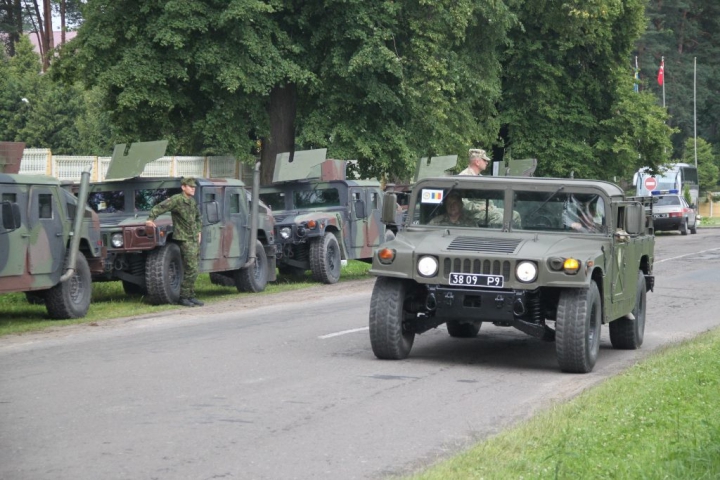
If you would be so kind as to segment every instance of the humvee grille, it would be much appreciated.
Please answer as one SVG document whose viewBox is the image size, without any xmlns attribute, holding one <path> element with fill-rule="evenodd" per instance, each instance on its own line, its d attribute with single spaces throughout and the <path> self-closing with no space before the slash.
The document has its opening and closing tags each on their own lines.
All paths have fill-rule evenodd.
<svg viewBox="0 0 720 480">
<path fill-rule="evenodd" d="M 445 258 L 443 261 L 443 276 L 447 278 L 451 272 L 458 273 L 466 273 L 489 274 L 498 275 L 502 274 L 506 280 L 510 280 L 511 262 L 507 260 L 502 261 L 498 260 L 481 259 Z"/>
<path fill-rule="evenodd" d="M 452 241 L 448 247 L 448 250 L 454 250 L 493 253 L 514 253 L 516 249 L 522 240 L 514 239 L 480 238 L 475 237 L 459 236 Z"/>
</svg>

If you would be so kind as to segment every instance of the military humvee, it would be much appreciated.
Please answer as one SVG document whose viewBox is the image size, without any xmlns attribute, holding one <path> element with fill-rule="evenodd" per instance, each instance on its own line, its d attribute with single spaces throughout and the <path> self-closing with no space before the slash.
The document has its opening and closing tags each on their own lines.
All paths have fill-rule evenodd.
<svg viewBox="0 0 720 480">
<path fill-rule="evenodd" d="M 158 142 L 144 142 L 116 146 L 105 181 L 91 183 L 87 203 L 99 215 L 102 228 L 102 240 L 108 252 L 104 270 L 92 277 L 94 281 L 122 281 L 125 293 L 145 295 L 145 299 L 152 304 L 176 303 L 179 298 L 183 272 L 180 250 L 173 240 L 173 228 L 171 216 L 168 212 L 155 220 L 156 228 L 146 227 L 145 223 L 150 209 L 158 203 L 181 191 L 181 177 L 139 177 L 147 163 L 163 156 L 167 142 Z M 238 291 L 258 292 L 264 290 L 268 281 L 275 279 L 274 221 L 267 207 L 251 197 L 250 192 L 241 180 L 231 179 L 196 178 L 195 197 L 200 209 L 202 225 L 199 266 L 199 273 L 211 273 L 213 283 L 235 286 Z M 259 184 L 258 172 L 256 167 L 255 180 Z"/>
<path fill-rule="evenodd" d="M 276 241 L 278 245 L 278 264 L 281 273 L 300 273 L 310 270 L 314 279 L 332 285 L 339 280 L 342 260 L 356 259 L 370 261 L 373 249 L 394 235 L 381 221 L 382 197 L 383 193 L 379 182 L 374 180 L 351 180 L 346 178 L 346 160 L 326 160 L 326 149 L 296 151 L 293 156 L 288 153 L 278 154 L 276 162 L 272 185 L 260 188 L 260 198 L 271 207 L 276 224 Z"/>
<path fill-rule="evenodd" d="M 63 188 L 59 180 L 48 176 L 0 173 L 0 293 L 24 292 L 32 303 L 44 303 L 51 319 L 79 318 L 85 316 L 89 308 L 92 292 L 91 273 L 102 271 L 104 250 L 100 241 L 100 228 L 98 216 L 88 208 L 78 215 L 78 199 Z M 0 154 L 0 163 L 5 171 L 18 171 L 22 150 L 18 158 L 8 159 L 7 155 Z M 89 172 L 84 172 L 79 195 L 86 195 L 90 176 Z"/>
<path fill-rule="evenodd" d="M 646 308 L 646 292 L 653 289 L 654 238 L 651 215 L 645 212 L 652 199 L 626 198 L 620 186 L 602 181 L 517 177 L 451 177 L 421 179 L 413 188 L 405 227 L 396 238 L 375 251 L 371 273 L 378 277 L 372 295 L 369 320 L 371 345 L 377 358 L 400 359 L 409 356 L 415 335 L 444 324 L 452 337 L 476 337 L 483 322 L 515 328 L 537 338 L 556 342 L 556 356 L 563 372 L 590 372 L 598 356 L 601 324 L 609 324 L 611 344 L 618 349 L 637 349 L 643 342 Z M 463 224 L 453 224 L 453 212 L 444 212 L 445 198 L 461 198 Z M 383 220 L 391 221 L 395 213 L 388 208 L 383 210 Z M 392 204 L 394 194 L 386 194 L 385 205 Z"/>
</svg>

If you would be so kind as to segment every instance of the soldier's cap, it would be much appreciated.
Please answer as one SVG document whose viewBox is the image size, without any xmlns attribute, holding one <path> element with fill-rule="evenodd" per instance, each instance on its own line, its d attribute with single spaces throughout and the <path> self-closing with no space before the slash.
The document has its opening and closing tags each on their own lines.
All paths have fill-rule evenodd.
<svg viewBox="0 0 720 480">
<path fill-rule="evenodd" d="M 491 161 L 490 157 L 487 154 L 485 150 L 481 149 L 470 149 L 469 151 L 469 155 L 470 159 L 476 158 L 480 158 L 485 160 L 489 162 Z"/>
<path fill-rule="evenodd" d="M 186 186 L 192 187 L 196 187 L 196 182 L 194 177 L 183 177 L 181 180 L 181 185 Z"/>
<path fill-rule="evenodd" d="M 444 201 L 447 202 L 451 200 L 456 201 L 463 203 L 462 196 L 459 192 L 455 191 L 451 191 L 445 198 Z"/>
</svg>

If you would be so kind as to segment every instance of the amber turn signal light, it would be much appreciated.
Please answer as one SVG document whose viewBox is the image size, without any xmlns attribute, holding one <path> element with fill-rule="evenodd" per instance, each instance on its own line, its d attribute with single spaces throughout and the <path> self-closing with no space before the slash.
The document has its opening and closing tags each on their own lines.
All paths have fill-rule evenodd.
<svg viewBox="0 0 720 480">
<path fill-rule="evenodd" d="M 387 248 L 384 248 L 379 250 L 377 255 L 380 262 L 384 264 L 391 264 L 395 257 L 395 250 Z"/>
</svg>

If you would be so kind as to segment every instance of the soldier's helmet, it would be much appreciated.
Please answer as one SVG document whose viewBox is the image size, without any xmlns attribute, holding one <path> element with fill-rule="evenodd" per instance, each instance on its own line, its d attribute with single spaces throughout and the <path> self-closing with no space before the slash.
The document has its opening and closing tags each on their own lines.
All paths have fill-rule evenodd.
<svg viewBox="0 0 720 480">
<path fill-rule="evenodd" d="M 196 182 L 194 177 L 183 177 L 181 180 L 181 185 L 186 186 L 192 187 L 196 187 Z"/>
</svg>

